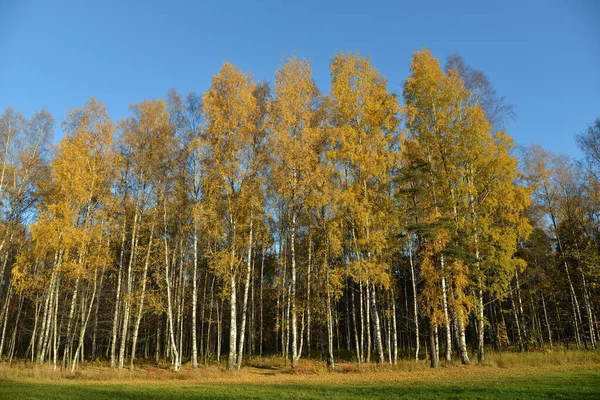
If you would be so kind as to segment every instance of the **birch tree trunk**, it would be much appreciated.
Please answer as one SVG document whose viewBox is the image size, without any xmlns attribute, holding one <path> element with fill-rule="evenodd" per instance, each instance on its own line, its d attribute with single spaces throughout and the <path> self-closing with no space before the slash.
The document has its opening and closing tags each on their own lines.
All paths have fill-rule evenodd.
<svg viewBox="0 0 600 400">
<path fill-rule="evenodd" d="M 443 303 L 444 319 L 446 338 L 446 360 L 451 362 L 452 356 L 452 344 L 450 323 L 448 307 L 448 299 L 446 287 L 445 268 L 445 258 L 443 254 L 441 254 L 440 257 L 441 270 L 442 274 L 441 280 L 442 290 Z"/>
<path fill-rule="evenodd" d="M 478 294 L 478 299 L 479 303 L 477 313 L 478 311 L 478 319 L 477 317 L 478 325 L 478 360 L 480 363 L 484 361 L 485 357 L 484 350 L 484 341 L 485 337 L 484 332 L 485 325 L 484 324 L 484 311 L 483 292 L 480 288 Z"/>
<path fill-rule="evenodd" d="M 374 323 L 375 329 L 375 338 L 377 349 L 377 363 L 380 364 L 384 362 L 384 353 L 382 341 L 382 336 L 381 332 L 380 321 L 377 304 L 375 284 L 371 283 L 371 288 L 372 292 L 371 299 L 371 304 Z"/>
<path fill-rule="evenodd" d="M 68 319 L 67 323 L 67 327 L 65 339 L 65 345 L 63 355 L 63 367 L 68 368 L 67 362 L 71 356 L 68 354 L 71 347 L 71 327 L 72 321 L 74 314 L 79 285 L 79 281 L 80 279 L 78 275 L 75 281 L 74 288 L 72 297 Z"/>
<path fill-rule="evenodd" d="M 466 342 L 465 323 L 465 316 L 463 315 L 463 311 L 460 306 L 458 309 L 457 315 L 459 331 L 459 346 L 461 362 L 462 364 L 466 365 L 470 363 Z"/>
<path fill-rule="evenodd" d="M 99 310 L 101 302 L 100 302 L 103 285 L 105 273 L 105 267 L 103 267 L 99 285 L 98 290 L 96 305 L 94 313 L 94 319 L 92 340 L 91 357 L 92 360 L 96 358 L 97 340 L 98 315 Z M 110 246 L 110 237 L 107 244 L 107 248 L 111 247 Z"/>
<path fill-rule="evenodd" d="M 240 331 L 237 358 L 236 364 L 238 371 L 241 367 L 243 355 L 245 333 L 247 316 L 248 306 L 248 298 L 251 275 L 252 250 L 253 236 L 253 223 L 251 215 L 250 226 L 250 230 L 248 244 L 247 266 L 246 275 L 246 280 L 244 289 L 244 293 L 242 313 L 241 327 Z"/>
<path fill-rule="evenodd" d="M 169 253 L 168 242 L 167 219 L 166 197 L 163 202 L 164 210 L 164 216 L 163 220 L 164 224 L 164 237 L 165 259 L 165 279 L 167 287 L 167 309 L 168 325 L 170 341 L 171 350 L 173 354 L 173 358 L 174 370 L 177 372 L 180 368 L 180 356 L 176 345 L 174 331 L 172 306 L 171 283 L 169 271 Z"/>
<path fill-rule="evenodd" d="M 296 211 L 292 209 L 291 236 L 290 240 L 291 252 L 291 296 L 290 294 L 291 308 L 292 352 L 291 367 L 294 369 L 299 358 L 298 350 L 297 325 L 296 295 L 296 267 L 295 244 L 296 222 Z"/>
<path fill-rule="evenodd" d="M 356 311 L 355 298 L 354 292 L 355 288 L 350 288 L 352 308 L 353 326 L 353 330 L 355 342 L 355 348 L 357 360 L 358 364 L 362 363 L 361 346 L 359 339 L 358 330 L 358 324 Z"/>
<path fill-rule="evenodd" d="M 264 275 L 265 253 L 265 248 L 263 244 L 262 249 L 261 271 L 260 274 L 260 292 L 259 296 L 260 314 L 260 335 L 259 355 L 262 356 L 263 344 L 263 289 Z"/>
<path fill-rule="evenodd" d="M 333 352 L 333 318 L 331 304 L 331 296 L 329 286 L 329 269 L 327 263 L 325 263 L 326 277 L 326 288 L 327 322 L 328 351 L 327 364 L 328 368 L 333 369 L 335 368 L 335 364 Z"/>
<path fill-rule="evenodd" d="M 587 284 L 584 272 L 580 271 L 581 276 L 584 295 L 584 303 L 587 315 L 588 322 L 589 326 L 590 337 L 592 348 L 595 349 L 597 348 L 595 327 L 594 326 L 594 320 L 592 314 L 591 304 L 590 297 L 588 291 Z"/>
<path fill-rule="evenodd" d="M 365 285 L 366 301 L 365 305 L 366 325 L 366 342 L 367 350 L 366 361 L 368 364 L 371 360 L 372 339 L 371 334 L 371 303 L 370 296 L 371 298 L 370 291 L 370 282 L 368 278 Z"/>
<path fill-rule="evenodd" d="M 414 321 L 416 341 L 415 346 L 415 360 L 418 361 L 419 357 L 420 344 L 419 331 L 418 311 L 417 294 L 416 286 L 415 273 L 414 263 L 412 255 L 412 247 L 413 246 L 409 245 L 409 260 L 411 272 L 411 278 L 413 294 L 413 301 Z"/>
<path fill-rule="evenodd" d="M 1 337 L 0 342 L 0 358 L 1 360 L 4 346 L 6 328 L 8 320 L 9 308 L 11 298 L 13 293 L 13 289 L 12 282 L 8 282 L 8 289 L 5 300 L 2 312 L 3 325 Z"/>
<path fill-rule="evenodd" d="M 197 331 L 197 281 L 198 259 L 198 230 L 196 222 L 194 218 L 194 229 L 193 233 L 194 247 L 194 255 L 192 279 L 192 349 L 192 367 L 194 371 L 198 369 Z M 205 281 L 204 289 L 206 292 L 206 278 Z M 204 310 L 204 304 L 203 306 L 203 312 Z"/>
<path fill-rule="evenodd" d="M 397 364 L 398 354 L 398 339 L 396 313 L 396 303 L 395 294 L 393 288 L 392 288 L 390 293 L 392 309 L 392 332 L 393 338 L 392 342 L 393 354 L 392 364 L 395 365 Z"/>
<path fill-rule="evenodd" d="M 306 303 L 307 321 L 307 333 L 306 337 L 307 347 L 307 354 L 310 359 L 311 347 L 311 283 L 312 261 L 312 239 L 309 233 L 308 255 L 307 278 L 307 299 Z"/>
<path fill-rule="evenodd" d="M 522 336 L 520 323 L 514 298 L 513 292 L 512 288 L 510 288 L 509 293 L 511 305 L 512 311 L 513 309 L 513 316 L 514 318 L 518 336 L 520 351 L 524 351 L 524 345 Z"/>
<path fill-rule="evenodd" d="M 60 279 L 59 279 L 56 285 L 55 301 L 53 320 L 53 344 L 52 348 L 53 352 L 53 369 L 56 370 L 57 368 L 58 353 L 59 345 L 58 319 L 58 314 L 59 300 L 58 302 L 59 297 Z"/>
<path fill-rule="evenodd" d="M 121 240 L 121 246 L 120 251 L 118 272 L 117 281 L 117 285 L 115 297 L 115 305 L 113 317 L 111 348 L 111 368 L 117 368 L 116 349 L 118 331 L 121 300 L 121 293 L 123 269 L 126 234 L 126 219 L 124 219 Z"/>
<path fill-rule="evenodd" d="M 232 222 L 233 230 L 233 240 L 231 244 L 230 274 L 229 284 L 230 286 L 230 335 L 229 352 L 227 366 L 227 370 L 231 370 L 235 369 L 237 358 L 237 316 L 236 309 L 237 305 L 236 290 L 235 261 L 235 224 Z"/>
<path fill-rule="evenodd" d="M 17 331 L 25 297 L 23 295 L 20 291 L 17 310 L 17 314 L 14 322 L 14 326 L 11 338 L 9 353 L 9 367 L 12 363 L 13 357 L 16 345 L 17 335 Z"/>
<path fill-rule="evenodd" d="M 544 313 L 545 321 L 547 329 L 548 337 L 549 341 L 550 349 L 553 350 L 552 333 L 548 318 L 546 306 L 544 297 L 542 292 L 541 296 Z"/>
</svg>

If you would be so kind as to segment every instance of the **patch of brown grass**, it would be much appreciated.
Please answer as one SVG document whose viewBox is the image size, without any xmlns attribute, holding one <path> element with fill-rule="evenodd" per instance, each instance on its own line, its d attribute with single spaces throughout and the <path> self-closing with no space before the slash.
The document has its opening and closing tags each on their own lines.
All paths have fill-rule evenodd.
<svg viewBox="0 0 600 400">
<path fill-rule="evenodd" d="M 114 370 L 107 366 L 94 362 L 81 365 L 72 373 L 46 365 L 41 367 L 37 364 L 27 363 L 0 364 L 0 380 L 24 381 L 37 382 L 43 381 L 59 384 L 83 384 L 101 381 L 119 384 L 169 385 L 236 384 L 285 384 L 297 382 L 312 383 L 351 383 L 355 384 L 379 382 L 422 382 L 467 381 L 478 377 L 485 378 L 525 375 L 545 371 L 594 370 L 600 369 L 600 352 L 561 351 L 557 352 L 488 354 L 485 363 L 465 366 L 456 361 L 442 364 L 441 369 L 429 369 L 427 361 L 401 360 L 394 367 L 388 364 L 378 365 L 374 364 L 338 363 L 334 370 L 328 370 L 326 364 L 322 361 L 301 359 L 296 367 L 292 371 L 288 360 L 278 357 L 268 357 L 248 359 L 240 371 L 226 371 L 215 366 L 200 367 L 194 372 L 189 364 L 184 365 L 178 373 L 169 368 L 149 364 L 136 366 L 135 371 L 123 370 Z"/>
</svg>

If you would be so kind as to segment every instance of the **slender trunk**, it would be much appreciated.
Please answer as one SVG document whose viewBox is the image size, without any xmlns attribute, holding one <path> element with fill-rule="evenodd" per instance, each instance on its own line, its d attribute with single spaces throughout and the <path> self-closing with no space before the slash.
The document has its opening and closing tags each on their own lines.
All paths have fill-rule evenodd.
<svg viewBox="0 0 600 400">
<path fill-rule="evenodd" d="M 306 337 L 307 343 L 307 351 L 308 357 L 310 357 L 311 349 L 311 282 L 312 260 L 312 238 L 309 234 L 308 262 L 307 269 L 307 300 L 306 304 L 307 320 L 307 333 Z"/>
<path fill-rule="evenodd" d="M 185 306 L 184 286 L 183 275 L 183 268 L 185 256 L 185 250 L 183 244 L 183 237 L 181 237 L 179 246 L 180 248 L 179 273 L 178 288 L 178 309 L 177 307 L 178 313 L 177 317 L 178 325 L 178 343 L 179 364 L 181 364 L 181 359 L 183 355 L 183 310 Z"/>
<path fill-rule="evenodd" d="M 260 293 L 259 297 L 260 313 L 260 338 L 259 355 L 262 356 L 263 344 L 263 288 L 264 274 L 265 252 L 265 248 L 263 244 L 262 251 L 261 271 L 260 280 Z"/>
<path fill-rule="evenodd" d="M 519 312 L 521 327 L 525 341 L 525 347 L 527 348 L 528 335 L 527 330 L 526 324 L 524 318 L 524 313 L 522 303 L 520 284 L 519 282 L 517 270 L 515 272 L 516 288 L 516 292 L 517 296 Z"/>
<path fill-rule="evenodd" d="M 71 327 L 75 309 L 76 301 L 78 294 L 79 282 L 80 278 L 78 276 L 75 281 L 73 293 L 68 317 L 66 334 L 65 339 L 65 345 L 63 353 L 63 367 L 68 368 L 67 362 L 70 357 L 70 354 L 68 354 L 71 348 Z"/>
<path fill-rule="evenodd" d="M 352 310 L 353 334 L 354 332 L 355 345 L 357 361 L 359 364 L 362 362 L 361 351 L 361 346 L 359 341 L 358 330 L 358 326 L 357 328 L 358 323 L 357 318 L 355 300 L 355 296 L 354 294 L 355 288 L 350 288 L 351 298 Z"/>
<path fill-rule="evenodd" d="M 39 298 L 36 294 L 35 305 L 34 320 L 34 324 L 31 338 L 30 343 L 28 347 L 31 352 L 31 358 L 30 360 L 33 364 L 36 350 L 35 343 L 36 345 L 36 335 L 38 331 L 39 314 L 41 309 L 39 302 Z M 28 353 L 26 352 L 26 358 Z"/>
<path fill-rule="evenodd" d="M 594 326 L 594 320 L 592 315 L 592 311 L 590 297 L 588 291 L 585 275 L 583 271 L 580 271 L 582 282 L 584 297 L 584 303 L 587 315 L 588 322 L 589 326 L 590 337 L 592 348 L 595 349 L 597 348 L 595 327 Z"/>
<path fill-rule="evenodd" d="M 50 309 L 52 306 L 52 298 L 54 291 L 53 287 L 55 278 L 55 272 L 53 272 L 50 281 L 46 296 L 44 307 L 44 311 L 42 319 L 42 325 L 41 325 L 37 348 L 37 356 L 39 364 L 42 365 L 44 357 L 44 350 L 43 348 L 46 342 L 47 329 L 47 325 L 49 325 Z"/>
<path fill-rule="evenodd" d="M 370 364 L 371 358 L 372 341 L 371 332 L 371 305 L 370 282 L 368 278 L 365 285 L 366 301 L 365 305 L 366 323 L 366 345 L 367 347 L 366 362 Z"/>
<path fill-rule="evenodd" d="M 198 369 L 198 359 L 197 336 L 197 282 L 198 260 L 198 230 L 196 221 L 194 221 L 194 231 L 193 235 L 194 245 L 194 258 L 193 262 L 192 285 L 192 322 L 191 320 L 192 328 L 192 367 L 194 371 Z M 204 291 L 206 291 L 206 279 L 205 284 Z M 203 303 L 203 315 L 204 313 L 204 301 Z M 204 324 L 204 317 L 203 322 Z"/>
<path fill-rule="evenodd" d="M 223 299 L 221 302 L 221 308 L 219 309 L 219 303 L 217 300 L 217 356 L 217 362 L 218 368 L 220 368 L 221 362 L 222 337 L 222 330 L 223 308 Z M 221 310 L 221 313 L 218 312 Z"/>
<path fill-rule="evenodd" d="M 418 361 L 419 357 L 420 344 L 419 331 L 418 309 L 417 296 L 416 284 L 414 263 L 412 255 L 412 247 L 413 246 L 409 245 L 409 258 L 411 273 L 411 278 L 413 294 L 413 304 L 414 320 L 416 345 L 415 352 L 415 360 Z"/>
<path fill-rule="evenodd" d="M 250 284 L 250 298 L 249 302 L 250 310 L 250 315 L 247 338 L 249 355 L 251 356 L 255 354 L 256 340 L 256 324 L 255 326 L 256 318 L 256 313 L 255 284 L 255 274 L 256 252 L 255 253 L 255 260 L 251 263 Z"/>
<path fill-rule="evenodd" d="M 236 364 L 238 371 L 241 367 L 243 355 L 244 344 L 246 325 L 248 305 L 248 298 L 251 276 L 252 254 L 253 232 L 253 226 L 252 215 L 250 218 L 250 230 L 248 244 L 247 264 L 246 273 L 246 280 L 244 289 L 244 293 L 242 313 L 241 327 L 240 331 L 238 348 Z"/>
<path fill-rule="evenodd" d="M 58 299 L 54 299 L 58 294 L 58 288 L 60 279 L 57 276 L 57 272 L 62 263 L 62 256 L 63 252 L 62 249 L 56 252 L 54 266 L 49 286 L 48 293 L 46 300 L 47 307 L 45 311 L 38 349 L 39 353 L 38 360 L 40 365 L 43 364 L 45 355 L 49 345 L 49 339 L 51 331 L 51 324 L 56 315 L 54 311 L 55 307 L 54 302 L 58 303 Z"/>
<path fill-rule="evenodd" d="M 289 355 L 290 343 L 290 335 L 291 313 L 291 283 L 289 283 L 287 287 L 287 300 L 285 314 L 285 324 L 284 324 L 286 328 L 285 333 L 285 348 L 284 352 L 285 352 L 284 356 L 286 359 Z"/>
<path fill-rule="evenodd" d="M 209 315 L 208 322 L 207 331 L 206 348 L 204 352 L 204 364 L 207 365 L 208 361 L 211 336 L 212 315 L 213 311 L 214 291 L 215 276 L 213 275 L 211 286 L 210 295 Z M 217 305 L 218 307 L 218 300 Z"/>
<path fill-rule="evenodd" d="M 398 343 L 397 339 L 398 335 L 397 331 L 396 308 L 396 304 L 395 293 L 392 287 L 390 296 L 392 307 L 392 333 L 393 337 L 392 341 L 393 351 L 393 365 L 397 365 L 398 353 Z"/>
<path fill-rule="evenodd" d="M 363 281 L 359 280 L 359 286 L 360 294 L 359 298 L 360 304 L 360 315 L 361 329 L 360 346 L 361 350 L 360 355 L 360 359 L 359 363 L 365 361 L 365 324 L 366 326 L 365 319 L 366 319 L 364 311 L 364 302 L 363 295 L 362 282 Z"/>
<path fill-rule="evenodd" d="M 516 327 L 518 336 L 520 351 L 524 351 L 524 347 L 523 338 L 521 332 L 520 322 L 519 319 L 516 306 L 515 304 L 513 292 L 512 287 L 509 291 L 510 300 Z"/>
<path fill-rule="evenodd" d="M 328 352 L 327 363 L 328 368 L 334 369 L 335 365 L 333 351 L 333 319 L 331 303 L 331 297 L 329 285 L 329 269 L 326 261 L 325 263 L 326 281 L 327 321 Z"/>
<path fill-rule="evenodd" d="M 205 349 L 207 349 L 207 346 L 205 346 L 205 325 L 207 321 L 205 317 L 206 307 L 206 301 L 209 272 L 207 268 L 204 275 L 203 294 L 201 312 L 201 316 L 200 321 L 201 319 L 200 333 L 199 344 L 198 346 L 200 351 L 198 355 L 201 359 L 205 359 Z"/>
<path fill-rule="evenodd" d="M 103 267 L 99 285 L 94 316 L 93 331 L 92 338 L 91 359 L 96 359 L 97 339 L 98 315 L 99 310 L 101 302 L 100 302 L 104 279 L 105 273 L 105 267 Z M 110 238 L 108 241 L 107 248 L 109 248 L 110 242 Z"/>
<path fill-rule="evenodd" d="M 3 320 L 3 325 L 1 337 L 0 342 L 0 360 L 2 356 L 4 345 L 6 329 L 8 318 L 10 301 L 13 293 L 13 287 L 12 282 L 8 282 L 8 289 L 2 312 Z"/>
<path fill-rule="evenodd" d="M 117 368 L 116 349 L 117 337 L 118 331 L 121 300 L 121 293 L 123 269 L 126 232 L 126 223 L 124 220 L 121 241 L 121 246 L 120 251 L 118 272 L 116 293 L 115 296 L 115 307 L 113 317 L 112 333 L 111 348 L 111 368 Z"/>
<path fill-rule="evenodd" d="M 384 325 L 385 339 L 386 337 L 385 344 L 388 357 L 388 361 L 390 365 L 393 365 L 392 347 L 391 342 L 391 316 L 385 314 L 387 313 L 385 311 L 382 315 L 383 325 Z"/>
<path fill-rule="evenodd" d="M 372 295 L 371 296 L 371 304 L 375 330 L 375 338 L 377 349 L 377 363 L 380 364 L 384 362 L 384 356 L 381 331 L 380 321 L 377 304 L 375 284 L 371 284 Z"/>
<path fill-rule="evenodd" d="M 291 317 L 292 349 L 291 368 L 295 367 L 299 358 L 298 349 L 297 326 L 296 294 L 296 267 L 295 244 L 296 222 L 296 212 L 292 210 L 291 235 L 290 241 L 291 253 L 291 292 L 290 296 L 291 306 Z"/>
<path fill-rule="evenodd" d="M 180 368 L 180 362 L 179 353 L 176 345 L 174 331 L 172 306 L 171 285 L 171 281 L 169 271 L 169 256 L 167 222 L 167 217 L 166 198 L 163 202 L 164 208 L 163 220 L 164 224 L 164 237 L 165 259 L 165 279 L 167 287 L 167 311 L 169 335 L 171 350 L 173 354 L 173 358 L 174 370 L 177 372 Z"/>
<path fill-rule="evenodd" d="M 478 360 L 480 363 L 484 361 L 484 336 L 485 338 L 484 331 L 484 307 L 483 296 L 483 292 L 480 288 L 478 295 L 479 305 L 477 312 L 478 312 L 478 329 L 479 327 L 478 334 L 479 332 L 478 339 Z"/>
<path fill-rule="evenodd" d="M 443 302 L 444 322 L 445 326 L 446 340 L 446 360 L 451 362 L 452 356 L 452 344 L 450 323 L 448 307 L 448 299 L 446 287 L 445 268 L 445 257 L 441 253 L 440 258 L 441 269 L 442 275 L 441 279 Z"/>
<path fill-rule="evenodd" d="M 52 345 L 53 355 L 53 369 L 56 370 L 57 368 L 58 353 L 59 341 L 59 334 L 57 320 L 58 322 L 59 293 L 59 289 L 60 279 L 56 285 L 56 292 L 54 298 L 55 305 L 53 313 L 54 313 L 53 318 L 53 341 Z M 61 323 L 62 326 L 62 320 Z"/>
<path fill-rule="evenodd" d="M 18 306 L 17 309 L 17 314 L 14 322 L 14 326 L 11 337 L 11 342 L 9 352 L 9 366 L 11 365 L 16 345 L 17 337 L 17 331 L 22 310 L 24 301 L 24 297 L 21 291 L 19 294 Z"/>
<path fill-rule="evenodd" d="M 552 349 L 553 351 L 552 332 L 549 322 L 547 312 L 545 301 L 543 293 L 542 292 L 541 296 L 544 313 L 545 321 L 547 329 L 548 337 L 551 351 Z"/>
<path fill-rule="evenodd" d="M 227 366 L 227 370 L 234 370 L 237 359 L 237 319 L 236 308 L 237 304 L 236 293 L 236 280 L 234 268 L 234 259 L 235 255 L 234 244 L 232 243 L 230 271 L 230 327 L 229 352 Z"/>
</svg>

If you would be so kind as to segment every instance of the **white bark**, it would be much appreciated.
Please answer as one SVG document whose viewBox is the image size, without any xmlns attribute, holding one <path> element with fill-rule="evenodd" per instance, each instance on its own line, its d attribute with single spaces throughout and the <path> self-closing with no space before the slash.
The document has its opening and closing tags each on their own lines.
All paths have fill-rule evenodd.
<svg viewBox="0 0 600 400">
<path fill-rule="evenodd" d="M 111 368 L 117 368 L 116 349 L 117 340 L 119 321 L 120 309 L 121 301 L 121 293 L 123 269 L 124 257 L 124 250 L 126 234 L 126 223 L 124 220 L 123 224 L 120 253 L 117 281 L 117 285 L 115 297 L 115 306 L 113 316 L 112 332 L 111 347 Z"/>
<path fill-rule="evenodd" d="M 180 356 L 176 345 L 174 333 L 172 305 L 171 286 L 171 281 L 169 273 L 169 253 L 168 242 L 167 219 L 167 214 L 166 201 L 163 202 L 164 208 L 164 238 L 165 260 L 165 280 L 167 287 L 167 312 L 171 351 L 173 352 L 173 365 L 176 372 L 180 369 Z"/>
<path fill-rule="evenodd" d="M 371 283 L 371 289 L 372 293 L 371 298 L 371 304 L 374 323 L 375 331 L 375 340 L 377 348 L 377 363 L 379 364 L 383 363 L 385 358 L 384 353 L 382 341 L 381 327 L 377 304 L 376 292 L 375 285 Z"/>
<path fill-rule="evenodd" d="M 194 255 L 192 279 L 192 366 L 193 370 L 197 370 L 198 366 L 197 336 L 197 281 L 198 259 L 198 235 L 197 224 L 194 219 L 194 231 L 193 235 L 194 245 Z M 205 286 L 204 290 L 206 290 L 206 281 Z"/>
<path fill-rule="evenodd" d="M 415 347 L 415 360 L 418 361 L 419 359 L 420 342 L 418 312 L 417 294 L 415 272 L 414 263 L 412 255 L 412 245 L 409 245 L 409 259 L 411 271 L 411 279 L 413 294 L 413 304 L 414 318 L 416 346 Z"/>
<path fill-rule="evenodd" d="M 246 325 L 248 306 L 248 296 L 251 277 L 252 254 L 253 232 L 253 224 L 252 217 L 251 215 L 247 258 L 246 280 L 244 289 L 244 293 L 242 313 L 241 327 L 240 331 L 237 358 L 236 362 L 238 371 L 241 367 L 243 355 L 244 344 Z"/>
<path fill-rule="evenodd" d="M 445 258 L 443 254 L 441 254 L 440 257 L 441 270 L 442 274 L 441 280 L 443 300 L 444 322 L 445 326 L 446 340 L 446 360 L 451 362 L 452 354 L 452 344 L 450 323 L 448 307 L 448 299 L 446 287 L 445 268 Z"/>
<path fill-rule="evenodd" d="M 291 237 L 290 241 L 291 251 L 291 307 L 292 353 L 291 365 L 293 369 L 295 367 L 299 358 L 298 349 L 297 321 L 296 298 L 296 265 L 295 248 L 296 214 L 295 210 L 292 211 L 291 233 Z"/>
<path fill-rule="evenodd" d="M 237 358 L 237 306 L 235 264 L 235 247 L 236 227 L 234 222 L 230 220 L 233 231 L 233 239 L 230 244 L 231 248 L 230 263 L 230 318 L 230 338 L 228 359 L 227 366 L 227 370 L 231 370 L 235 369 Z"/>
</svg>

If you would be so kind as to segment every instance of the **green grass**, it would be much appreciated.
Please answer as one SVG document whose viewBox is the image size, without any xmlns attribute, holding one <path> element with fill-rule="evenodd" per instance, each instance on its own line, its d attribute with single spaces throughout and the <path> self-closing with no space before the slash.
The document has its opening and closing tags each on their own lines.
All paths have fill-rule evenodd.
<svg viewBox="0 0 600 400">
<path fill-rule="evenodd" d="M 136 381 L 116 384 L 107 383 L 67 381 L 43 382 L 5 378 L 0 379 L 0 398 L 5 399 L 158 399 L 174 398 L 219 399 L 254 399 L 258 398 L 281 399 L 403 399 L 435 399 L 439 398 L 458 399 L 600 399 L 600 369 L 588 369 L 584 370 L 540 371 L 513 376 L 509 373 L 494 374 L 492 370 L 484 375 L 472 375 L 467 372 L 460 376 L 451 373 L 446 382 L 442 376 L 433 376 L 430 382 L 422 373 L 412 382 L 410 378 L 410 372 L 391 371 L 384 373 L 390 376 L 390 380 L 378 379 L 372 382 L 358 374 L 350 380 L 334 381 L 308 378 L 303 381 L 284 381 L 280 383 L 251 383 L 246 379 L 238 383 L 234 381 L 219 383 L 200 384 L 183 382 L 180 386 L 175 382 L 163 383 Z M 393 372 L 408 375 L 399 380 L 393 380 Z"/>
</svg>

